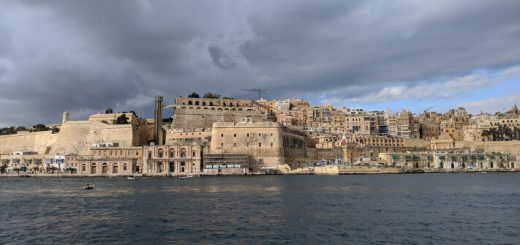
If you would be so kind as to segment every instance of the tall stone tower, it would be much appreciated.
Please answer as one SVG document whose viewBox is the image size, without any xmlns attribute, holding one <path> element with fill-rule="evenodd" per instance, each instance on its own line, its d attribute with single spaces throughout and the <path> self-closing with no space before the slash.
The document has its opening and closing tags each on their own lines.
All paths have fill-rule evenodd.
<svg viewBox="0 0 520 245">
<path fill-rule="evenodd" d="M 62 121 L 62 125 L 69 121 L 69 113 L 70 112 L 66 111 L 64 113 L 63 111 Z"/>
<path fill-rule="evenodd" d="M 156 96 L 155 99 L 154 121 L 154 140 L 156 145 L 162 145 L 163 140 L 162 133 L 162 105 L 163 97 L 161 96 Z"/>
</svg>

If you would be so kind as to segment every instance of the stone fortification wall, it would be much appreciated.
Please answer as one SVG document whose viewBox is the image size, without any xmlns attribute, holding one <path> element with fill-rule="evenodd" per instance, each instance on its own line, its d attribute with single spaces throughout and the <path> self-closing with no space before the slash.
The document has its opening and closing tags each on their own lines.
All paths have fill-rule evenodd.
<svg viewBox="0 0 520 245">
<path fill-rule="evenodd" d="M 26 133 L 10 135 L 6 135 L 0 136 L 0 154 L 9 154 L 16 151 L 35 151 L 41 154 L 46 154 L 50 146 L 54 144 L 57 140 L 58 134 L 54 134 L 50 131 L 46 131 L 44 132 Z"/>
<path fill-rule="evenodd" d="M 90 153 L 90 148 L 94 143 L 111 142 L 117 143 L 122 147 L 134 146 L 136 142 L 134 142 L 134 134 L 132 125 L 128 124 L 122 125 L 113 125 L 95 122 L 79 121 L 75 121 L 73 122 L 68 122 L 62 126 L 55 144 L 51 147 L 50 152 L 52 154 L 60 153 L 61 154 L 78 154 L 85 155 Z"/>
<path fill-rule="evenodd" d="M 205 109 L 201 107 L 196 107 L 191 109 L 187 107 L 179 106 L 181 107 L 176 107 L 176 111 L 173 118 L 172 128 L 194 129 L 201 128 L 211 128 L 214 122 L 233 122 L 238 123 L 244 118 L 249 118 L 254 122 L 264 122 L 268 120 L 268 117 L 266 113 L 261 111 L 252 109 L 232 108 L 213 107 Z"/>
<path fill-rule="evenodd" d="M 277 167 L 285 162 L 281 128 L 279 124 L 274 122 L 250 123 L 238 123 L 220 122 L 213 125 L 211 145 L 210 149 L 211 153 L 230 153 L 249 154 L 251 158 L 250 166 L 256 170 L 266 167 Z"/>
<path fill-rule="evenodd" d="M 457 142 L 455 148 L 467 148 L 476 150 L 481 149 L 487 152 L 494 152 L 507 153 L 515 155 L 520 155 L 520 141 L 493 141 L 475 142 L 463 141 L 461 142 Z"/>
</svg>

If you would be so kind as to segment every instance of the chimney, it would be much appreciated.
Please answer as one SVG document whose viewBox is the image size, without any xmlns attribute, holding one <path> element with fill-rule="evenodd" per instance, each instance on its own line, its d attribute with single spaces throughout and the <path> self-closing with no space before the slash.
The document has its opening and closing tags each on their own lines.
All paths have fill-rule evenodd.
<svg viewBox="0 0 520 245">
<path fill-rule="evenodd" d="M 154 140 L 156 145 L 162 145 L 162 105 L 163 97 L 161 96 L 156 96 L 155 99 L 154 123 Z"/>
</svg>

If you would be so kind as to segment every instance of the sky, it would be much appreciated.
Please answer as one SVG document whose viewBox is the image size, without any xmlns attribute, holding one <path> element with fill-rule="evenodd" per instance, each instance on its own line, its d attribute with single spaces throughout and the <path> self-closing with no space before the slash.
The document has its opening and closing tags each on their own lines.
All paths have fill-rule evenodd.
<svg viewBox="0 0 520 245">
<path fill-rule="evenodd" d="M 219 1 L 131 0 L 119 1 L 93 0 L 85 1 L 63 0 L 46 1 L 0 0 L 0 126 L 61 122 L 62 111 L 69 111 L 72 119 L 85 119 L 91 114 L 112 108 L 116 111 L 134 110 L 143 117 L 152 116 L 154 95 L 163 95 L 167 104 L 194 91 L 200 93 L 213 92 L 230 97 L 256 99 L 258 94 L 243 89 L 267 88 L 266 99 L 305 98 L 313 104 L 330 104 L 340 107 L 398 111 L 405 108 L 417 113 L 427 110 L 444 112 L 451 108 L 464 106 L 472 113 L 502 111 L 520 102 L 520 0 L 438 0 L 434 1 L 388 0 L 349 1 L 345 0 L 283 0 Z"/>
</svg>

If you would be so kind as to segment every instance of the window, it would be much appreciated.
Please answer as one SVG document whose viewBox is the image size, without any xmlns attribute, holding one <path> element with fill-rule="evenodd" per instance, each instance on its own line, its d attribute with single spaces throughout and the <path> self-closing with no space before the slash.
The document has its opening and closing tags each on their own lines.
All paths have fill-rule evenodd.
<svg viewBox="0 0 520 245">
<path fill-rule="evenodd" d="M 273 143 L 272 141 L 270 145 L 272 148 L 274 144 Z"/>
<path fill-rule="evenodd" d="M 249 133 L 247 133 L 246 137 L 249 137 Z"/>
<path fill-rule="evenodd" d="M 196 155 L 196 151 L 193 151 L 192 153 L 192 157 L 195 157 Z"/>
<path fill-rule="evenodd" d="M 221 134 L 221 137 L 224 137 L 224 134 Z"/>
<path fill-rule="evenodd" d="M 128 167 L 127 163 L 124 163 L 123 168 L 124 171 L 127 171 Z"/>
<path fill-rule="evenodd" d="M 234 143 L 234 147 L 238 146 L 237 145 L 237 143 Z"/>
<path fill-rule="evenodd" d="M 158 150 L 158 156 L 159 158 L 163 158 L 163 149 L 161 148 L 159 149 Z"/>
<path fill-rule="evenodd" d="M 259 147 L 263 146 L 261 145 L 263 144 L 259 143 Z"/>
<path fill-rule="evenodd" d="M 222 143 L 219 145 L 222 147 L 225 145 Z"/>
<path fill-rule="evenodd" d="M 238 136 L 236 135 L 238 134 L 234 134 L 234 137 Z"/>
</svg>

